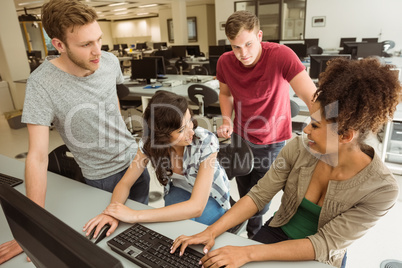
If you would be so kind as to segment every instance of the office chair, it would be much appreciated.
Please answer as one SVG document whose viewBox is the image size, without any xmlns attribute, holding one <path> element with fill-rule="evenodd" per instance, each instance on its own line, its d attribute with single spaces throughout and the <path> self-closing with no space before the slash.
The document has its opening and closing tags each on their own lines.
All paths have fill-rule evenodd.
<svg viewBox="0 0 402 268">
<path fill-rule="evenodd" d="M 177 74 L 175 75 L 179 74 L 179 73 L 178 69 L 174 66 L 172 65 L 167 66 L 165 68 L 166 74 Z"/>
<path fill-rule="evenodd" d="M 230 143 L 220 143 L 220 148 L 217 157 L 218 161 L 225 171 L 230 181 L 237 176 L 244 176 L 250 173 L 254 166 L 254 157 L 251 148 L 243 138 L 235 133 L 233 133 L 230 140 Z M 229 233 L 239 234 L 246 228 L 247 220 L 242 223 L 228 230 Z M 231 196 L 230 199 L 231 207 L 236 203 Z"/>
<path fill-rule="evenodd" d="M 179 71 L 180 75 L 181 75 L 189 69 L 189 64 L 183 60 L 181 59 L 180 59 L 175 62 L 176 69 L 177 68 Z"/>
<path fill-rule="evenodd" d="M 315 46 L 311 46 L 307 48 L 307 54 L 308 56 L 312 54 L 321 54 L 323 53 L 323 49 L 321 47 L 317 46 L 313 45 Z"/>
<path fill-rule="evenodd" d="M 217 129 L 216 122 L 216 117 L 221 115 L 221 111 L 219 106 L 210 106 L 218 101 L 218 92 L 207 86 L 202 84 L 194 84 L 188 87 L 188 96 L 190 100 L 194 103 L 199 106 L 198 110 L 194 111 L 194 114 L 198 114 L 200 116 L 204 116 L 210 119 L 213 119 L 213 128 L 212 132 L 216 133 Z"/>
<path fill-rule="evenodd" d="M 192 75 L 208 75 L 208 71 L 206 67 L 202 66 L 196 66 L 192 69 L 191 69 L 189 74 Z"/>
<path fill-rule="evenodd" d="M 305 123 L 301 122 L 294 122 L 293 119 L 291 123 L 292 125 L 292 132 L 293 132 L 297 135 L 301 135 L 301 133 L 304 127 Z M 298 115 L 300 110 L 300 106 L 295 102 L 296 101 L 290 100 L 291 118 L 292 118 Z"/>
<path fill-rule="evenodd" d="M 395 47 L 395 42 L 391 40 L 386 40 L 382 42 L 383 46 L 383 50 L 382 55 L 384 57 L 392 57 L 392 54 L 387 53 L 387 51 Z"/>
<path fill-rule="evenodd" d="M 132 118 L 131 113 L 129 109 L 133 108 L 142 113 L 142 110 L 138 108 L 143 105 L 141 100 L 127 98 L 129 94 L 129 90 L 127 86 L 123 84 L 118 84 L 116 87 L 118 97 L 121 109 L 124 110 L 128 112 L 127 119 L 128 120 L 127 124 L 127 128 L 131 134 L 135 134 L 142 131 L 142 129 L 134 130 L 132 123 Z"/>
<path fill-rule="evenodd" d="M 380 265 L 380 268 L 402 268 L 402 261 L 393 259 L 388 259 L 383 261 L 382 261 Z"/>
<path fill-rule="evenodd" d="M 61 145 L 48 154 L 48 171 L 61 175 L 80 182 L 85 183 L 85 180 L 81 171 L 81 169 L 70 152 L 66 145 Z"/>
</svg>

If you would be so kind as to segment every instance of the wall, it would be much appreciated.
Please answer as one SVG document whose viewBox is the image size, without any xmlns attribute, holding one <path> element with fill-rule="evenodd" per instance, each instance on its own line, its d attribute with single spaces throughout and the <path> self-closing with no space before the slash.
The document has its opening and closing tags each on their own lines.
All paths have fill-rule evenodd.
<svg viewBox="0 0 402 268">
<path fill-rule="evenodd" d="M 103 33 L 102 40 L 102 44 L 107 45 L 109 45 L 109 48 L 112 49 L 113 47 L 114 42 L 113 41 L 111 29 L 111 22 L 107 21 L 98 21 L 98 23 Z"/>
<path fill-rule="evenodd" d="M 133 20 L 129 20 L 110 22 L 110 27 L 112 35 L 112 40 L 114 44 L 120 44 L 124 43 L 129 45 L 138 43 L 139 42 L 160 42 L 160 32 L 159 19 L 156 17 L 154 18 L 139 19 Z"/>
<path fill-rule="evenodd" d="M 393 40 L 396 44 L 394 51 L 402 49 L 402 36 L 400 27 L 402 24 L 402 17 L 400 13 L 402 9 L 402 1 L 398 0 L 371 0 L 369 3 L 365 0 L 307 0 L 305 38 L 319 38 L 319 45 L 324 48 L 335 48 L 339 47 L 340 37 L 357 37 L 358 42 L 363 37 L 378 37 L 380 41 L 389 40 Z M 224 22 L 234 11 L 234 2 L 237 0 L 215 0 L 216 16 L 216 38 L 217 40 L 226 38 L 224 31 L 219 29 L 219 22 Z M 312 16 L 326 16 L 326 23 L 325 27 L 312 27 Z"/>
</svg>

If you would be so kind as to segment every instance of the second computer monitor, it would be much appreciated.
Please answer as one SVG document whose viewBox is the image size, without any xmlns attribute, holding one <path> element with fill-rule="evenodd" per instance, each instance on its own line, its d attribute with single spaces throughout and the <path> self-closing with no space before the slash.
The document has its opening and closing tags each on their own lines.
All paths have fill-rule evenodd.
<svg viewBox="0 0 402 268">
<path fill-rule="evenodd" d="M 147 47 L 146 43 L 137 43 L 136 45 L 136 49 L 139 50 L 147 49 Z"/>
<path fill-rule="evenodd" d="M 136 59 L 131 61 L 131 78 L 132 80 L 137 79 L 142 79 L 146 80 L 146 83 L 149 84 L 151 83 L 150 79 L 157 79 L 157 73 L 158 75 L 157 67 L 158 69 L 157 59 L 148 57 L 149 58 L 145 57 L 142 59 Z"/>
<path fill-rule="evenodd" d="M 176 46 L 171 46 L 172 52 L 172 57 L 175 58 L 185 58 L 186 56 L 186 51 L 187 53 L 186 47 L 188 46 L 182 45 L 174 45 Z"/>
<path fill-rule="evenodd" d="M 191 46 L 186 46 L 187 55 L 192 56 L 199 57 L 200 55 L 201 54 L 199 45 L 189 45 Z"/>
<path fill-rule="evenodd" d="M 284 45 L 288 46 L 288 47 L 294 51 L 299 58 L 305 58 L 307 55 L 307 46 L 305 44 L 291 43 L 285 43 Z"/>
<path fill-rule="evenodd" d="M 381 56 L 383 51 L 383 44 L 381 43 L 360 43 L 359 45 L 358 43 L 356 57 L 357 59 L 372 56 Z"/>
<path fill-rule="evenodd" d="M 330 60 L 341 57 L 342 58 L 350 59 L 352 57 L 348 54 L 328 55 L 317 54 L 313 54 L 311 55 L 310 56 L 310 70 L 309 74 L 312 79 L 316 79 L 319 78 L 320 73 L 324 72 L 327 66 L 327 62 Z"/>
<path fill-rule="evenodd" d="M 164 75 L 166 74 L 165 65 L 164 57 L 162 56 L 150 56 L 148 57 L 144 57 L 144 59 L 155 59 L 157 62 L 157 75 Z"/>
<path fill-rule="evenodd" d="M 154 42 L 153 45 L 153 49 L 158 50 L 163 49 L 161 48 L 166 48 L 167 46 L 167 42 Z"/>
</svg>

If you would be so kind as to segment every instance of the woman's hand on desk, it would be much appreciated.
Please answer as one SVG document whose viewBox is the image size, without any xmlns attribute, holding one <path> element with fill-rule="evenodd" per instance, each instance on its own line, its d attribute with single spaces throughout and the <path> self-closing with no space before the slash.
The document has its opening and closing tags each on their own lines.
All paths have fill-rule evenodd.
<svg viewBox="0 0 402 268">
<path fill-rule="evenodd" d="M 112 202 L 114 203 L 109 204 L 107 208 L 102 212 L 105 214 L 111 216 L 121 221 L 129 223 L 133 223 L 138 222 L 137 217 L 138 216 L 138 212 L 137 211 L 130 208 L 121 203 L 117 202 Z"/>
<path fill-rule="evenodd" d="M 83 230 L 83 231 L 87 233 L 84 235 L 88 236 L 91 232 L 93 228 L 96 228 L 95 232 L 93 236 L 95 238 L 97 237 L 100 231 L 105 224 L 109 224 L 111 226 L 106 235 L 107 237 L 113 233 L 117 227 L 119 222 L 117 219 L 113 217 L 102 213 L 95 217 L 90 220 L 84 225 Z"/>
</svg>

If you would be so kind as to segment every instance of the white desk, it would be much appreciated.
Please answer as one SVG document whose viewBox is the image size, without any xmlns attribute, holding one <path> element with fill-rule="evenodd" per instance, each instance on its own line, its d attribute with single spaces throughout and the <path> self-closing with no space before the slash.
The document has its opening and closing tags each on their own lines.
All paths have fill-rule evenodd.
<svg viewBox="0 0 402 268">
<path fill-rule="evenodd" d="M 83 235 L 82 228 L 85 223 L 91 218 L 99 214 L 109 203 L 112 194 L 52 173 L 48 173 L 48 186 L 46 200 L 46 209 L 64 222 Z M 173 239 L 182 234 L 191 235 L 204 230 L 206 226 L 196 222 L 188 220 L 168 223 L 152 223 L 144 225 Z M 302 262 L 262 262 L 250 263 L 244 266 L 252 268 L 265 267 L 285 268 L 296 267 L 312 268 L 317 267 L 328 267 L 330 266 L 314 261 Z M 17 160 L 0 155 L 0 172 L 24 179 L 24 163 Z M 260 243 L 229 233 L 225 233 L 216 239 L 215 249 L 227 245 L 251 245 Z M 130 226 L 125 223 L 120 223 L 119 226 L 110 238 L 105 238 L 97 245 L 121 261 L 124 267 L 138 267 L 133 263 L 114 252 L 107 246 L 106 242 Z M 30 267 L 35 267 L 32 263 L 27 263 L 25 254 L 21 254 L 16 257 L 1 265 L 2 268 L 8 268 L 15 267 L 19 268 Z M 0 211 L 0 244 L 13 239 L 12 235 L 2 210 Z M 150 207 L 133 201 L 128 200 L 126 204 L 130 207 L 138 209 L 146 209 Z M 15 188 L 25 194 L 25 185 L 21 184 Z M 201 251 L 202 247 L 198 245 L 197 249 Z"/>
</svg>

